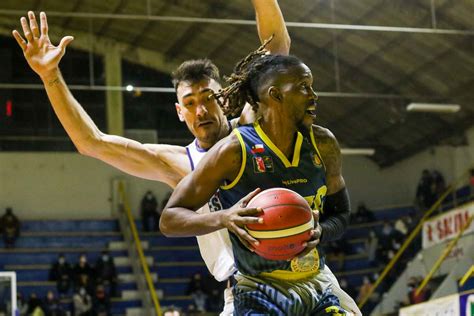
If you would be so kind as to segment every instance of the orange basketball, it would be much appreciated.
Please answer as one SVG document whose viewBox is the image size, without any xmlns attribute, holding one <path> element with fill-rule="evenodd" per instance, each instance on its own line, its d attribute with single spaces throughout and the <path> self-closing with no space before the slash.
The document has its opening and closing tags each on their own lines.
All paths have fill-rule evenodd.
<svg viewBox="0 0 474 316">
<path fill-rule="evenodd" d="M 264 219 L 262 224 L 252 224 L 246 225 L 246 229 L 250 235 L 259 240 L 260 244 L 255 247 L 255 252 L 259 255 L 267 259 L 274 260 L 286 260 L 292 258 L 304 249 L 303 243 L 309 240 L 311 236 L 310 233 L 314 226 L 314 221 L 311 209 L 306 200 L 299 194 L 291 190 L 283 188 L 273 188 L 261 192 L 250 201 L 247 207 L 259 207 L 263 209 L 263 213 L 259 216 Z"/>
</svg>

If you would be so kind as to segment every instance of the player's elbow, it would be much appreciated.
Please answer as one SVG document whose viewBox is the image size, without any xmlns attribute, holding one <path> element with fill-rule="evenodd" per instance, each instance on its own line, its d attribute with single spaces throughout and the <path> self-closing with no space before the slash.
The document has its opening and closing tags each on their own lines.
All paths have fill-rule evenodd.
<svg viewBox="0 0 474 316">
<path fill-rule="evenodd" d="M 79 140 L 73 142 L 76 148 L 80 154 L 86 156 L 100 159 L 104 152 L 106 152 L 106 144 L 100 136 L 92 136 Z"/>
<path fill-rule="evenodd" d="M 92 155 L 92 151 L 88 147 L 81 144 L 74 143 L 76 148 L 79 153 L 80 154 L 84 156 L 90 156 Z"/>
</svg>

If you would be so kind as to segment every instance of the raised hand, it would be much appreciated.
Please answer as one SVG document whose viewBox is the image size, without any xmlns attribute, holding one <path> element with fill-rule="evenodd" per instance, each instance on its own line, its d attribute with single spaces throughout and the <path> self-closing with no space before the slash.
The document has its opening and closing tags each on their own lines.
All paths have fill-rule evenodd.
<svg viewBox="0 0 474 316">
<path fill-rule="evenodd" d="M 43 11 L 40 14 L 40 29 L 38 26 L 35 15 L 31 10 L 28 13 L 29 26 L 27 19 L 23 16 L 20 20 L 25 39 L 20 34 L 17 30 L 13 30 L 12 34 L 22 49 L 26 59 L 31 68 L 41 77 L 46 77 L 50 74 L 58 70 L 58 66 L 67 46 L 74 38 L 71 36 L 66 36 L 62 38 L 58 46 L 54 46 L 51 42 L 48 35 L 48 27 L 46 15 Z"/>
<path fill-rule="evenodd" d="M 232 207 L 225 211 L 224 222 L 225 227 L 239 238 L 243 245 L 247 247 L 249 250 L 253 251 L 254 247 L 252 245 L 258 245 L 258 240 L 254 238 L 245 230 L 244 226 L 247 224 L 258 223 L 262 223 L 262 219 L 257 216 L 262 212 L 262 208 L 248 208 L 246 207 L 250 200 L 256 195 L 260 192 L 260 189 L 256 189 L 243 198 Z"/>
</svg>

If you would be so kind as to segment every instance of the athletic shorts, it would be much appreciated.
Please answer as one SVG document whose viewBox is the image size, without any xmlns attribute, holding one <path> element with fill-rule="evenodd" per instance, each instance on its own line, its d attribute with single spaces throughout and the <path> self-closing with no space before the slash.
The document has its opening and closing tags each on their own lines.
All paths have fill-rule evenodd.
<svg viewBox="0 0 474 316">
<path fill-rule="evenodd" d="M 309 315 L 314 316 L 337 316 L 350 315 L 340 305 L 339 300 L 332 292 L 331 286 L 325 289 L 321 288 L 321 282 L 316 278 L 317 274 L 307 278 L 296 281 L 290 281 L 270 278 L 268 277 L 254 277 L 243 275 L 238 273 L 234 276 L 237 282 L 233 289 L 234 299 L 234 315 L 245 316 L 267 315 L 278 316 L 290 315 L 293 316 L 305 316 Z"/>
</svg>

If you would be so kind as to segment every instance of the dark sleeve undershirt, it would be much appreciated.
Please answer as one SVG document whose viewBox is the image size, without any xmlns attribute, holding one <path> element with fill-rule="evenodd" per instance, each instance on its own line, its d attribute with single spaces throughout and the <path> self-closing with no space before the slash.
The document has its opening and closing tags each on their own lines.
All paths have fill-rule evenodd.
<svg viewBox="0 0 474 316">
<path fill-rule="evenodd" d="M 349 223 L 350 211 L 350 204 L 349 195 L 347 190 L 344 186 L 344 188 L 333 194 L 327 196 L 323 207 L 323 211 L 320 217 L 320 224 L 322 228 L 322 234 L 320 240 L 324 243 L 339 239 L 344 233 Z"/>
</svg>

